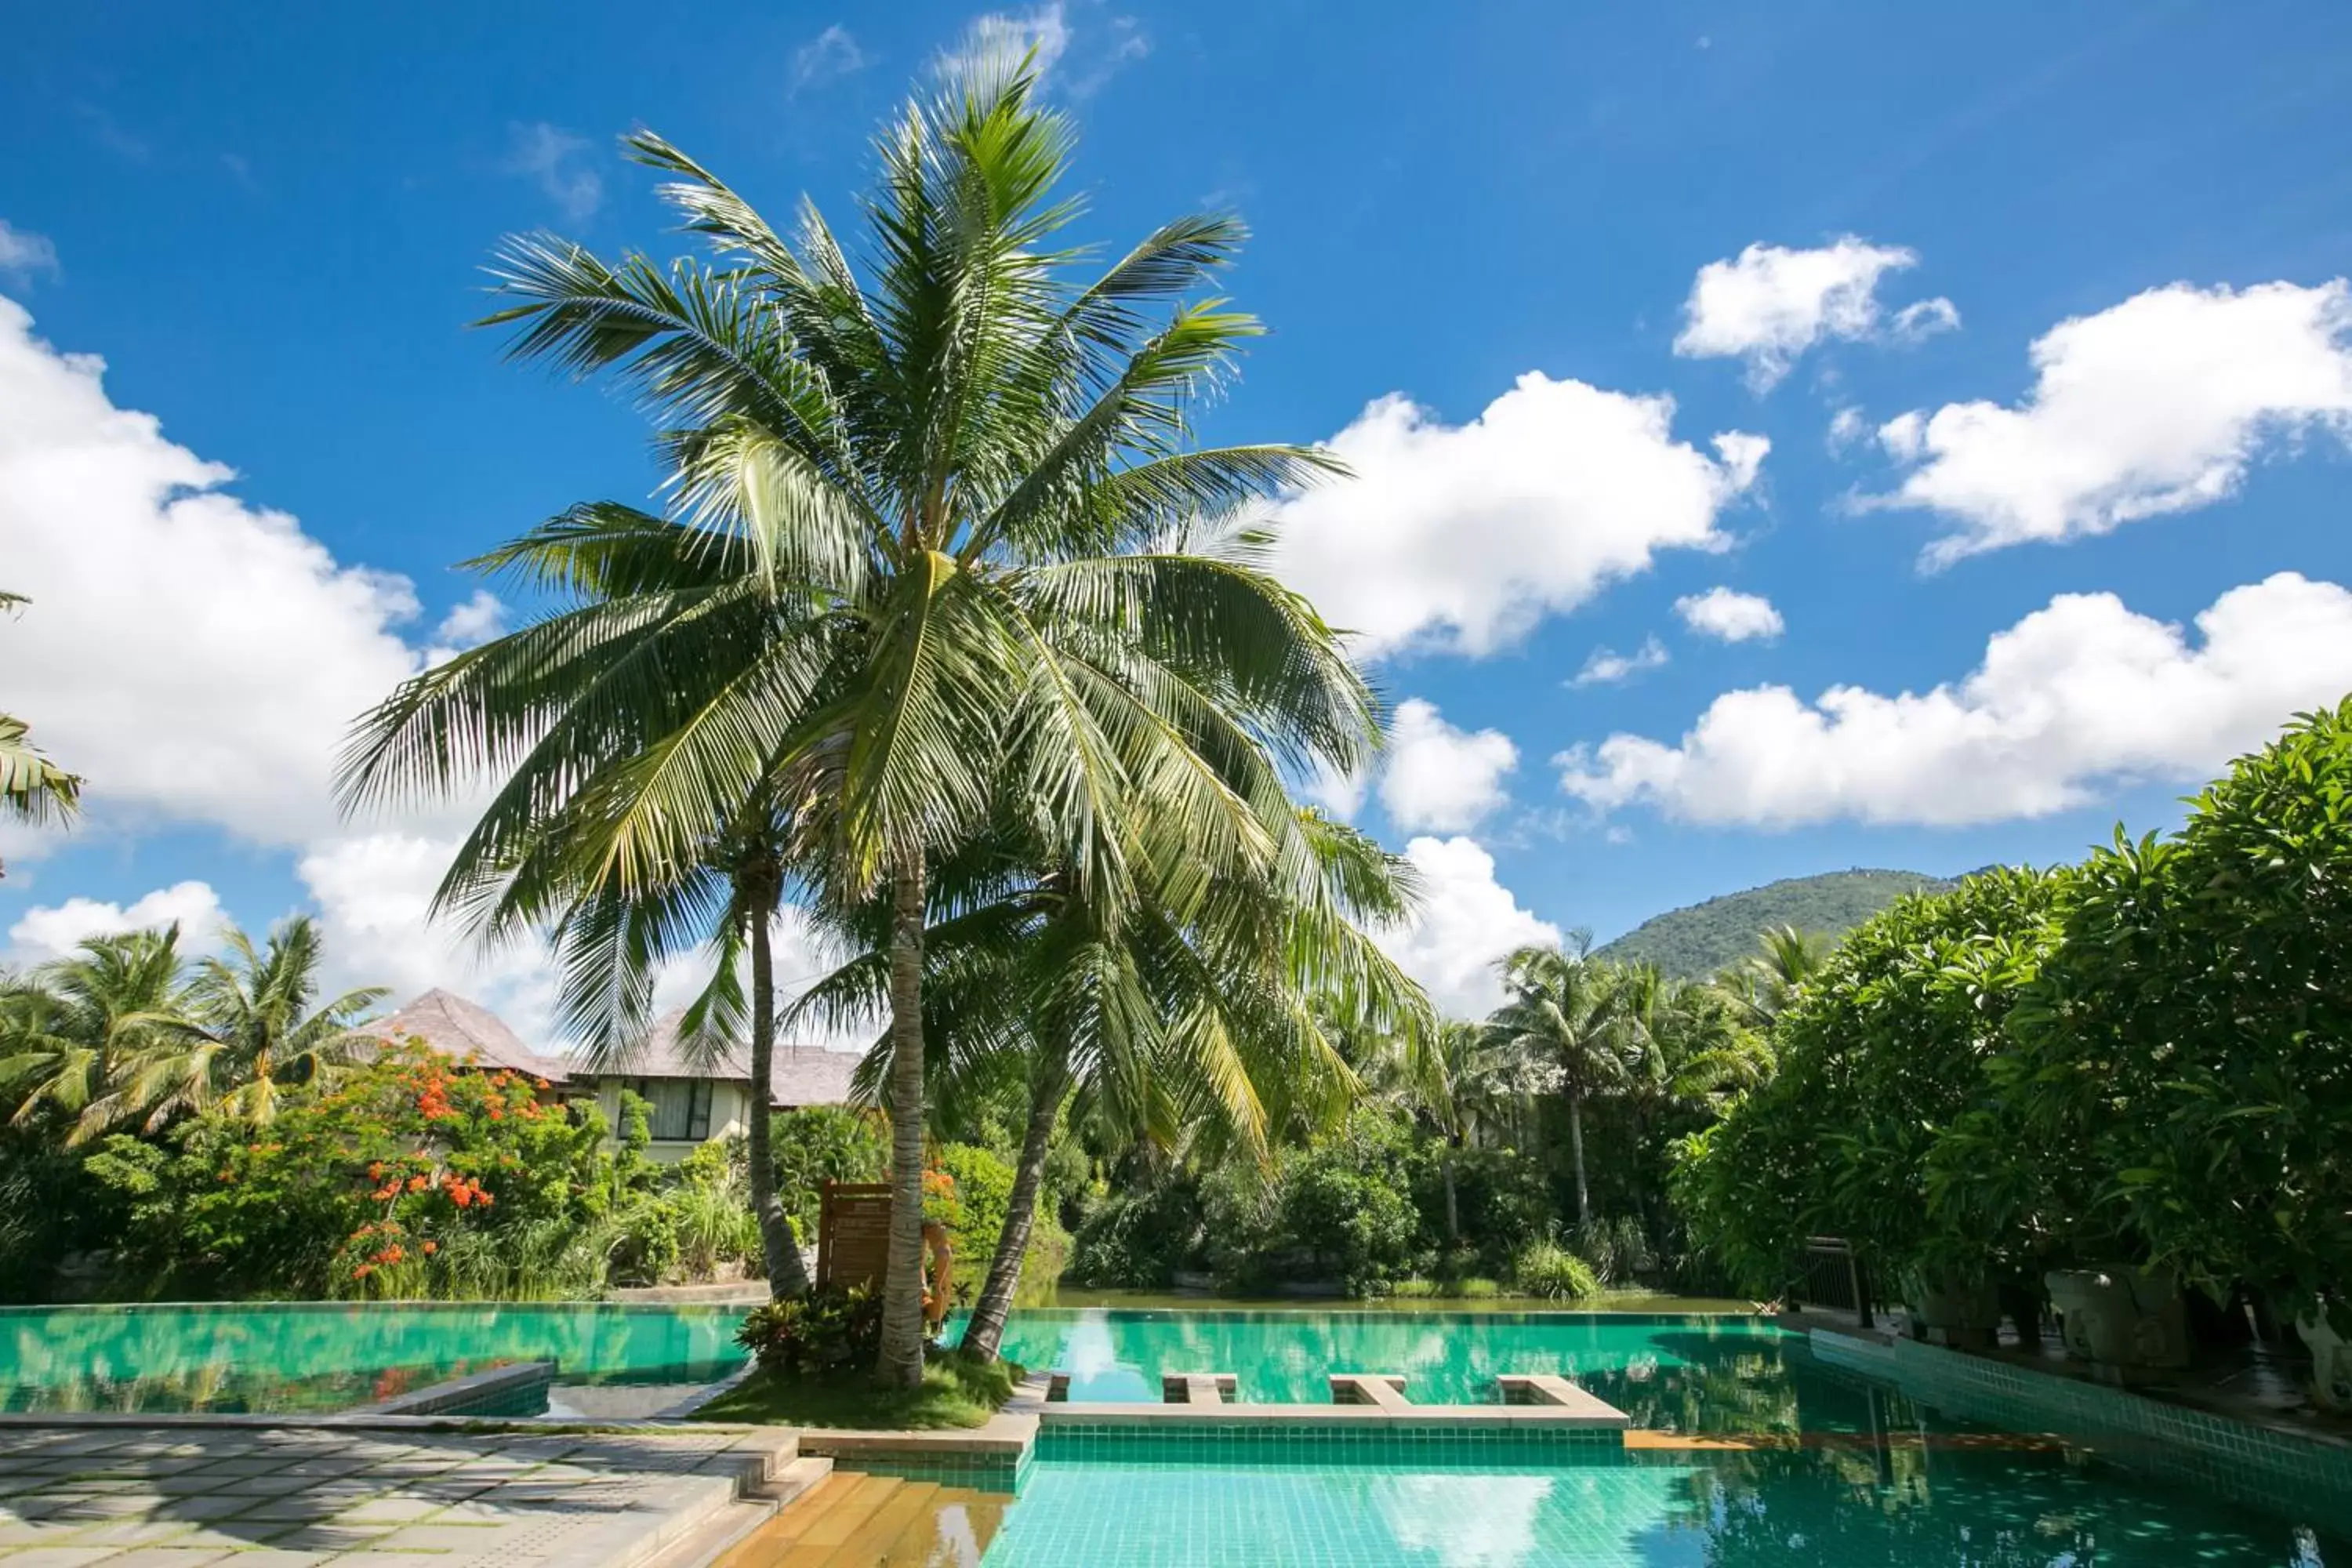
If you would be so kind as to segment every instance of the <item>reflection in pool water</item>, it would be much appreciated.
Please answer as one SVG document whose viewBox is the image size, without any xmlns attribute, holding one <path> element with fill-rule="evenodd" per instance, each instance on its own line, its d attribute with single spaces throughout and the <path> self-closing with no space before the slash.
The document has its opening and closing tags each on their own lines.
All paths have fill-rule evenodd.
<svg viewBox="0 0 2352 1568">
<path fill-rule="evenodd" d="M 14 1410 L 311 1412 L 348 1408 L 489 1366 L 526 1360 L 554 1360 L 566 1381 L 674 1383 L 715 1380 L 741 1363 L 742 1353 L 733 1343 L 740 1309 L 579 1305 L 282 1304 L 267 1306 L 161 1306 L 0 1310 L 0 1408 Z"/>
</svg>

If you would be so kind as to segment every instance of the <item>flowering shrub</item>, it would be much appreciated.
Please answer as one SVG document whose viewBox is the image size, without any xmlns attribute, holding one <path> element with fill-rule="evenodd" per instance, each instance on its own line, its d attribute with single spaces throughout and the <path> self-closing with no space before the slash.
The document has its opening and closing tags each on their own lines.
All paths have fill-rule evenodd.
<svg viewBox="0 0 2352 1568">
<path fill-rule="evenodd" d="M 541 1104 L 537 1084 L 514 1074 L 463 1071 L 421 1046 L 394 1048 L 321 1090 L 293 1095 L 261 1131 L 219 1116 L 201 1115 L 173 1130 L 163 1147 L 118 1134 L 89 1160 L 90 1174 L 128 1201 L 129 1219 L 120 1251 L 132 1289 L 211 1296 L 409 1297 L 462 1293 L 450 1276 L 452 1252 L 479 1258 L 498 1234 L 553 1226 L 579 1229 L 598 1224 L 613 1199 L 603 1122 L 593 1110 Z"/>
</svg>

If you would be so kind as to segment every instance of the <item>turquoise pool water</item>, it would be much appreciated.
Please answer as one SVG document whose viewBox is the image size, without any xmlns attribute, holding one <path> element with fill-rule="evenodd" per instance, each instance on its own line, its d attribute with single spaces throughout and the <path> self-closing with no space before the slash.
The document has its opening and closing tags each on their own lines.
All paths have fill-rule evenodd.
<svg viewBox="0 0 2352 1568">
<path fill-rule="evenodd" d="M 1779 1385 L 1777 1348 L 1787 1335 L 1755 1318 L 1545 1313 L 1160 1310 L 1090 1310 L 1021 1311 L 1007 1327 L 1003 1353 L 1024 1366 L 1068 1371 L 1072 1401 L 1157 1401 L 1162 1373 L 1233 1372 L 1241 1399 L 1255 1403 L 1325 1403 L 1332 1371 L 1405 1373 L 1410 1398 L 1423 1405 L 1493 1403 L 1497 1373 L 1567 1372 L 1647 1426 L 1675 1424 L 1697 1381 L 1713 1381 L 1710 1402 L 1725 1409 L 1740 1401 L 1743 1372 L 1764 1377 L 1746 1392 L 1769 1402 Z"/>
<path fill-rule="evenodd" d="M 2348 1568 L 2352 1546 L 2280 1518 L 2142 1483 L 2078 1452 L 1951 1422 L 1875 1383 L 1816 1365 L 1801 1339 L 1752 1320 L 1480 1312 L 1075 1310 L 1016 1313 L 1005 1348 L 1025 1364 L 1070 1370 L 1076 1399 L 1154 1398 L 1162 1371 L 1233 1371 L 1251 1401 L 1320 1400 L 1330 1370 L 1403 1371 L 1417 1402 L 1483 1400 L 1498 1372 L 1568 1370 L 1657 1437 L 1619 1455 L 1532 1456 L 1465 1447 L 1459 1458 L 1143 1447 L 1108 1453 L 1046 1433 L 985 1560 L 988 1568 L 1250 1568 L 1331 1563 L 1360 1568 L 1861 1567 L 2042 1568 L 2194 1564 L 2203 1568 Z M 498 1363 L 552 1358 L 571 1383 L 676 1383 L 713 1379 L 740 1364 L 736 1309 L 716 1307 L 321 1305 L 0 1310 L 0 1406 L 14 1409 L 314 1411 L 346 1407 Z"/>
<path fill-rule="evenodd" d="M 2078 1451 L 1948 1421 L 1885 1387 L 1815 1363 L 1801 1339 L 1757 1323 L 1554 1320 L 1509 1323 L 1438 1320 L 1413 1326 L 1297 1314 L 1297 1321 L 1230 1317 L 1191 1325 L 1113 1321 L 1091 1385 L 1120 1397 L 1170 1358 L 1222 1352 L 1200 1370 L 1232 1370 L 1262 1397 L 1289 1397 L 1326 1356 L 1382 1355 L 1361 1369 L 1406 1371 L 1420 1400 L 1465 1392 L 1486 1370 L 1546 1352 L 1575 1357 L 1580 1379 L 1659 1436 L 1622 1453 L 1538 1460 L 1462 1450 L 1461 1462 L 1358 1458 L 1305 1449 L 1295 1458 L 1135 1443 L 1108 1455 L 1047 1431 L 984 1562 L 985 1568 L 1282 1568 L 1318 1563 L 1365 1568 L 2315 1568 L 2352 1563 L 2352 1546 L 2277 1517 L 2143 1483 Z M 1030 1321 L 1020 1325 L 1026 1345 L 1086 1346 L 1094 1326 Z"/>
<path fill-rule="evenodd" d="M 0 1409 L 300 1413 L 345 1409 L 488 1367 L 520 1361 L 555 1360 L 569 1383 L 684 1383 L 713 1380 L 740 1365 L 743 1353 L 731 1342 L 741 1319 L 740 1309 L 596 1305 L 283 1304 L 0 1309 Z"/>
</svg>

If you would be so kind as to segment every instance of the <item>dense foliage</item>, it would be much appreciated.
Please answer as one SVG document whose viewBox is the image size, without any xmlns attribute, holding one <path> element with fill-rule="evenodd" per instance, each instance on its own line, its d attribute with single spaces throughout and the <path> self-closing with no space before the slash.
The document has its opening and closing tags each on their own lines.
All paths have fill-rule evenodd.
<svg viewBox="0 0 2352 1568">
<path fill-rule="evenodd" d="M 1986 1062 L 2002 1047 L 2002 1022 L 2053 941 L 2058 879 L 2025 870 L 1979 872 L 1950 893 L 1907 897 L 1853 931 L 1773 1024 L 1778 1075 L 1717 1127 L 1694 1135 L 1676 1188 L 1681 1209 L 1703 1242 L 1754 1289 L 1777 1287 L 1809 1235 L 1841 1235 L 1875 1257 L 1906 1266 L 1983 1262 L 1988 1239 L 1927 1202 L 1927 1157 L 1955 1122 L 1984 1099 Z"/>
<path fill-rule="evenodd" d="M 1595 956 L 1615 963 L 1652 964 L 1671 979 L 1708 979 L 1751 955 L 1762 932 L 1782 926 L 1835 940 L 1904 896 L 1948 890 L 1952 882 L 1916 872 L 1857 868 L 1777 881 L 1659 914 L 1596 951 Z"/>
<path fill-rule="evenodd" d="M 2352 1118 L 2352 699 L 2334 710 L 2307 716 L 2197 797 L 2177 835 L 2117 840 L 2077 866 L 2049 873 L 1981 872 L 1948 895 L 1906 900 L 1855 932 L 1773 1026 L 1780 1075 L 1691 1143 L 1676 1191 L 1694 1231 L 1759 1289 L 1785 1280 L 1800 1240 L 1812 1231 L 1852 1237 L 1881 1269 L 1948 1282 L 2036 1281 L 2046 1268 L 2160 1265 L 2215 1293 L 2248 1288 L 2292 1313 L 2327 1300 L 2352 1321 L 2352 1157 L 2342 1134 Z"/>
</svg>

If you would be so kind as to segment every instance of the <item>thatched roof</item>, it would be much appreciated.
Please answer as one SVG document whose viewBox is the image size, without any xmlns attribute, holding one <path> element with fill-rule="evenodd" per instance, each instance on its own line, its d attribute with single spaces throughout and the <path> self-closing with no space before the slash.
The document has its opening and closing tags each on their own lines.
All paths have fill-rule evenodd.
<svg viewBox="0 0 2352 1568">
<path fill-rule="evenodd" d="M 492 1069 L 506 1069 L 560 1083 L 572 1075 L 568 1064 L 532 1051 L 497 1015 L 469 1000 L 437 988 L 417 996 L 391 1016 L 362 1026 L 363 1032 L 394 1044 L 416 1038 L 439 1054 Z"/>
<path fill-rule="evenodd" d="M 679 1037 L 683 1009 L 658 1018 L 638 1047 L 600 1075 L 581 1076 L 706 1079 L 749 1083 L 749 1047 L 738 1042 L 714 1058 L 695 1058 L 684 1050 Z M 858 1054 L 811 1045 L 780 1042 L 775 1049 L 772 1073 L 772 1103 L 779 1107 L 842 1104 L 849 1101 L 852 1079 L 862 1058 Z"/>
</svg>

